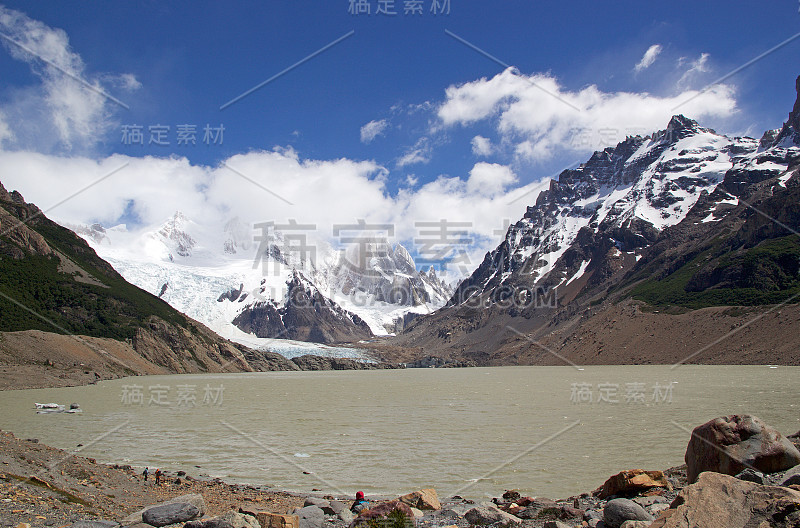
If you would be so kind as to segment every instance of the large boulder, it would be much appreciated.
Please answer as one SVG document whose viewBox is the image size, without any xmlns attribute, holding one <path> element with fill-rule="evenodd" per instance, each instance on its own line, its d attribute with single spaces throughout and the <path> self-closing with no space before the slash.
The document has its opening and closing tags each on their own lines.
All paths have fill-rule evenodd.
<svg viewBox="0 0 800 528">
<path fill-rule="evenodd" d="M 391 514 L 396 511 L 402 512 L 411 523 L 414 519 L 414 515 L 410 506 L 398 500 L 395 500 L 381 503 L 367 510 L 362 511 L 352 522 L 353 527 L 373 519 L 385 519 Z"/>
<path fill-rule="evenodd" d="M 800 525 L 800 492 L 784 487 L 763 485 L 712 472 L 704 472 L 699 477 L 697 482 L 683 489 L 673 503 L 673 508 L 662 513 L 660 517 L 652 524 L 650 528 L 688 528 L 692 527 L 713 528 L 788 528 Z"/>
<path fill-rule="evenodd" d="M 183 502 L 176 502 L 152 507 L 145 510 L 142 515 L 143 522 L 152 526 L 160 527 L 189 521 L 198 517 L 201 515 L 199 510 L 194 504 Z"/>
<path fill-rule="evenodd" d="M 205 503 L 203 497 L 198 494 L 188 494 L 179 496 L 152 506 L 149 506 L 130 515 L 120 522 L 123 527 L 132 526 L 137 524 L 146 523 L 144 519 L 144 513 L 152 508 L 165 505 L 178 503 L 191 505 L 197 508 L 199 513 L 192 519 L 201 517 L 205 512 Z M 186 519 L 187 521 L 191 519 Z"/>
<path fill-rule="evenodd" d="M 714 419 L 694 429 L 685 454 L 688 482 L 695 483 L 702 471 L 712 471 L 729 475 L 735 475 L 748 467 L 767 473 L 772 473 L 785 470 L 800 463 L 800 451 L 776 430 L 753 415 L 731 415 Z"/>
<path fill-rule="evenodd" d="M 502 511 L 494 506 L 486 505 L 480 505 L 470 509 L 465 513 L 464 518 L 472 525 L 487 525 L 510 526 L 522 523 L 521 519 L 508 513 Z"/>
<path fill-rule="evenodd" d="M 317 506 L 310 505 L 304 507 L 295 509 L 294 514 L 298 516 L 299 520 L 299 528 L 322 528 L 325 522 L 325 518 L 323 510 Z"/>
<path fill-rule="evenodd" d="M 422 510 L 441 510 L 441 505 L 436 490 L 432 488 L 429 488 L 409 493 L 398 498 L 400 501 L 405 503 L 414 508 Z"/>
<path fill-rule="evenodd" d="M 653 521 L 654 517 L 636 503 L 623 497 L 609 501 L 604 508 L 604 524 L 609 528 L 620 528 L 623 523 L 629 520 L 638 521 Z"/>
<path fill-rule="evenodd" d="M 634 495 L 646 490 L 657 487 L 661 487 L 671 489 L 671 486 L 664 474 L 660 471 L 645 471 L 641 469 L 628 470 L 623 471 L 609 478 L 600 489 L 598 494 L 600 498 L 606 498 L 611 496 L 628 495 L 626 496 Z"/>
</svg>

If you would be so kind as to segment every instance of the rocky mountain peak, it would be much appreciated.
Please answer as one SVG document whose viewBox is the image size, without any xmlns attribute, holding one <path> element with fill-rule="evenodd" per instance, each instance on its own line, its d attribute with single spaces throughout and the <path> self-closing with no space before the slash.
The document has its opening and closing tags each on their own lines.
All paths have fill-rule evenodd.
<svg viewBox="0 0 800 528">
<path fill-rule="evenodd" d="M 393 256 L 393 260 L 397 270 L 401 272 L 411 274 L 415 273 L 415 264 L 408 250 L 402 245 L 398 243 L 394 249 Z"/>
<path fill-rule="evenodd" d="M 667 127 L 667 131 L 674 132 L 682 132 L 690 133 L 698 131 L 700 128 L 699 124 L 695 121 L 683 115 L 674 115 L 671 119 Z"/>
<path fill-rule="evenodd" d="M 0 200 L 7 201 L 11 201 L 11 197 L 10 195 L 4 187 L 0 181 Z"/>
<path fill-rule="evenodd" d="M 186 232 L 187 218 L 182 212 L 177 211 L 170 220 L 164 223 L 157 234 L 172 243 L 170 245 L 177 254 L 184 257 L 190 256 L 195 245 L 196 241 Z"/>
<path fill-rule="evenodd" d="M 784 140 L 787 140 L 796 144 L 800 144 L 800 76 L 798 76 L 796 80 L 796 89 L 797 97 L 792 110 L 789 114 L 788 118 L 773 144 L 776 145 Z"/>
</svg>

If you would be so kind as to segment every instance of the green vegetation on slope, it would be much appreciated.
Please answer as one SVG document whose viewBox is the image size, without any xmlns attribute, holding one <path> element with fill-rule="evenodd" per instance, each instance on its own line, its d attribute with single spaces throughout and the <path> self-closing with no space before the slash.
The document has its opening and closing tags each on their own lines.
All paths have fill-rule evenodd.
<svg viewBox="0 0 800 528">
<path fill-rule="evenodd" d="M 35 329 L 58 333 L 74 333 L 84 335 L 122 339 L 134 337 L 137 327 L 143 326 L 149 317 L 154 315 L 179 326 L 186 327 L 188 323 L 186 318 L 160 299 L 128 283 L 105 262 L 96 255 L 86 242 L 70 231 L 41 216 L 29 222 L 29 227 L 39 233 L 52 248 L 61 252 L 107 287 L 79 282 L 69 275 L 58 271 L 59 257 L 33 254 L 21 247 L 27 255 L 21 259 L 12 258 L 8 249 L 13 243 L 8 237 L 0 237 L 0 294 L 0 331 L 15 331 Z M 19 209 L 29 207 L 5 202 L 0 205 L 17 217 L 24 217 Z"/>
<path fill-rule="evenodd" d="M 663 278 L 647 280 L 637 285 L 631 292 L 633 297 L 655 306 L 678 306 L 693 309 L 714 306 L 747 306 L 777 304 L 800 294 L 800 237 L 792 235 L 764 241 L 750 249 L 724 253 L 719 257 L 715 257 L 716 247 L 700 253 L 685 264 Z"/>
</svg>

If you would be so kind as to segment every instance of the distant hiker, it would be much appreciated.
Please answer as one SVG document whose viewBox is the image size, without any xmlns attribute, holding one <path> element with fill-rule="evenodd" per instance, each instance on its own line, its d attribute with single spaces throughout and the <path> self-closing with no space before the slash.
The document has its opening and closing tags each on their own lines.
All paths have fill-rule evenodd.
<svg viewBox="0 0 800 528">
<path fill-rule="evenodd" d="M 149 473 L 149 467 L 145 467 L 145 468 L 142 474 L 144 478 L 144 481 L 147 482 Z"/>
<path fill-rule="evenodd" d="M 156 470 L 155 475 L 155 483 L 156 485 L 160 485 L 162 474 L 160 468 Z"/>
<path fill-rule="evenodd" d="M 363 491 L 358 491 L 356 494 L 356 498 L 353 504 L 350 509 L 354 513 L 359 514 L 363 511 L 369 509 L 369 502 L 365 500 L 365 497 Z"/>
</svg>

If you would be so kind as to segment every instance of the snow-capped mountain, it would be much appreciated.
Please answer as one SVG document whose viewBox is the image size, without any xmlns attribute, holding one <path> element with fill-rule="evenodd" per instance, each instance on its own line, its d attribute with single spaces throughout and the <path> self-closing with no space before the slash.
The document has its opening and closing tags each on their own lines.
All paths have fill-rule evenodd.
<svg viewBox="0 0 800 528">
<path fill-rule="evenodd" d="M 124 226 L 107 229 L 99 225 L 70 227 L 89 242 L 99 255 L 110 262 L 127 280 L 160 297 L 177 309 L 204 323 L 218 333 L 232 340 L 252 345 L 255 338 L 275 338 L 328 343 L 358 340 L 399 331 L 417 315 L 431 312 L 444 305 L 452 293 L 451 287 L 440 280 L 433 269 L 418 272 L 408 251 L 400 244 L 392 246 L 384 239 L 359 240 L 357 244 L 337 249 L 322 241 L 303 238 L 300 247 L 296 236 L 268 225 L 252 225 L 234 216 L 219 227 L 204 225 L 178 212 L 157 228 L 143 233 L 129 233 Z"/>
<path fill-rule="evenodd" d="M 576 362 L 622 363 L 679 361 L 682 355 L 666 357 L 680 348 L 664 343 L 678 340 L 671 317 L 662 313 L 671 307 L 677 312 L 707 307 L 769 305 L 792 299 L 793 292 L 800 291 L 797 232 L 800 223 L 800 77 L 797 101 L 783 128 L 767 131 L 760 140 L 747 137 L 727 137 L 678 114 L 672 118 L 665 129 L 646 136 L 629 137 L 618 145 L 595 153 L 577 169 L 563 171 L 509 229 L 499 247 L 487 253 L 480 266 L 460 284 L 445 308 L 413 322 L 393 344 L 448 358 L 484 364 L 563 364 L 567 357 Z M 713 321 L 713 313 L 694 330 L 683 328 L 692 341 L 679 344 L 682 351 L 698 345 L 697 335 L 712 335 L 721 328 L 717 341 L 723 343 L 727 330 Z M 773 358 L 786 339 L 769 340 L 770 332 L 753 339 L 752 347 Z M 641 312 L 638 302 L 650 303 L 653 316 L 640 328 L 631 316 Z M 729 343 L 731 350 L 718 361 L 738 362 L 738 348 Z M 646 350 L 657 350 L 661 357 L 647 358 Z M 612 354 L 602 354 L 607 340 Z"/>
<path fill-rule="evenodd" d="M 573 170 L 566 170 L 543 191 L 521 220 L 510 227 L 502 244 L 487 255 L 475 273 L 461 284 L 450 301 L 450 305 L 467 302 L 471 297 L 518 283 L 546 289 L 571 284 L 588 272 L 596 273 L 607 264 L 605 251 L 600 257 L 593 255 L 600 247 L 611 251 L 607 257 L 639 259 L 642 250 L 654 242 L 665 228 L 680 223 L 703 195 L 711 195 L 731 171 L 751 174 L 755 170 L 769 178 L 786 170 L 789 162 L 786 149 L 772 148 L 767 151 L 759 150 L 759 141 L 745 137 L 730 138 L 703 127 L 691 119 L 679 115 L 672 118 L 666 129 L 647 136 L 629 137 L 615 147 L 596 152 L 587 162 Z M 737 203 L 734 196 L 724 196 L 715 206 L 717 212 Z"/>
</svg>

